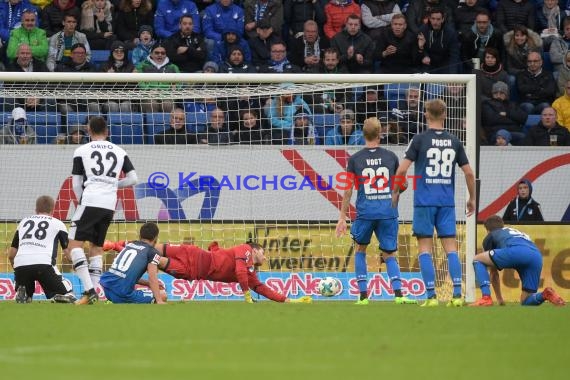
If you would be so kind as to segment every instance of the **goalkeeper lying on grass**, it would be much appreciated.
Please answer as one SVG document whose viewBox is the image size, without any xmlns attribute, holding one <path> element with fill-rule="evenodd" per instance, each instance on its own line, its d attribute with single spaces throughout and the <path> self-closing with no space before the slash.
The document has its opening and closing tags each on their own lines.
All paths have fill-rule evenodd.
<svg viewBox="0 0 570 380">
<path fill-rule="evenodd" d="M 291 299 L 280 293 L 273 290 L 259 280 L 256 274 L 256 268 L 262 265 L 266 259 L 263 248 L 258 243 L 246 243 L 226 249 L 219 247 L 216 241 L 209 245 L 208 252 L 194 245 L 182 244 L 156 244 L 155 248 L 170 261 L 162 270 L 176 278 L 188 280 L 207 280 L 227 283 L 238 282 L 244 293 L 244 298 L 247 303 L 254 303 L 251 293 L 251 290 L 267 298 L 277 302 L 300 303 L 311 303 L 312 299 L 309 295 L 296 299 Z M 125 242 L 117 242 L 105 241 L 104 250 L 114 250 L 118 252 L 124 248 Z"/>
</svg>

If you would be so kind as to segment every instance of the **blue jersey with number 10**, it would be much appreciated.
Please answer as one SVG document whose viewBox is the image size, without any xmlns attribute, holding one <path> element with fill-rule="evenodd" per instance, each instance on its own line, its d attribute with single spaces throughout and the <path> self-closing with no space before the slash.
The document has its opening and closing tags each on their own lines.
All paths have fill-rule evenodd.
<svg viewBox="0 0 570 380">
<path fill-rule="evenodd" d="M 112 288 L 117 294 L 130 294 L 139 280 L 147 270 L 148 263 L 152 263 L 158 265 L 160 258 L 159 252 L 153 246 L 141 241 L 129 242 L 122 251 L 118 254 L 109 270 L 102 275 L 100 282 L 103 287 Z"/>
<path fill-rule="evenodd" d="M 379 147 L 375 148 L 365 148 L 350 157 L 347 167 L 347 172 L 353 175 L 358 184 L 356 204 L 357 218 L 369 220 L 386 219 L 398 218 L 398 213 L 397 208 L 392 208 L 391 203 L 391 184 L 396 171 L 399 164 L 397 156 L 392 152 L 382 148 Z"/>
<path fill-rule="evenodd" d="M 455 168 L 456 164 L 461 167 L 469 163 L 462 143 L 457 137 L 444 130 L 429 129 L 415 136 L 410 143 L 405 153 L 405 157 L 415 163 L 416 187 L 414 193 L 414 206 L 455 207 L 454 197 L 455 185 Z"/>
</svg>

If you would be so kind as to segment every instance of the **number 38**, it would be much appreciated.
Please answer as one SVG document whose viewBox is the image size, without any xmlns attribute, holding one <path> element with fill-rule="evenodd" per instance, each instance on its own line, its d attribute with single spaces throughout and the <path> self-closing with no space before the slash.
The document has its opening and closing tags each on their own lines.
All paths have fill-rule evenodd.
<svg viewBox="0 0 570 380">
<path fill-rule="evenodd" d="M 454 149 L 448 148 L 441 150 L 438 148 L 431 148 L 427 150 L 426 156 L 429 160 L 428 166 L 426 168 L 426 174 L 430 177 L 436 177 L 440 175 L 444 177 L 451 177 L 453 170 L 454 161 L 456 153 Z"/>
</svg>

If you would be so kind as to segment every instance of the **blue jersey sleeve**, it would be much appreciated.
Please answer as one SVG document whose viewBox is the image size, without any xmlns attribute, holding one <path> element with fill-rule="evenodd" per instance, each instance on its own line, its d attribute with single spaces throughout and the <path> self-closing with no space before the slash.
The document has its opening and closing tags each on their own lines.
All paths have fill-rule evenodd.
<svg viewBox="0 0 570 380">
<path fill-rule="evenodd" d="M 488 251 L 494 249 L 492 234 L 490 232 L 484 239 L 482 244 L 483 248 L 484 251 Z"/>
<path fill-rule="evenodd" d="M 417 160 L 420 142 L 419 138 L 414 137 L 410 142 L 405 152 L 404 157 L 408 159 L 413 162 Z"/>
<path fill-rule="evenodd" d="M 160 258 L 160 253 L 153 247 L 151 248 L 150 248 L 146 251 L 147 259 L 147 264 L 151 263 L 158 266 Z"/>
<path fill-rule="evenodd" d="M 461 167 L 469 163 L 463 144 L 457 139 L 455 139 L 455 143 L 456 147 L 455 146 L 456 154 L 456 160 L 459 167 Z"/>
</svg>

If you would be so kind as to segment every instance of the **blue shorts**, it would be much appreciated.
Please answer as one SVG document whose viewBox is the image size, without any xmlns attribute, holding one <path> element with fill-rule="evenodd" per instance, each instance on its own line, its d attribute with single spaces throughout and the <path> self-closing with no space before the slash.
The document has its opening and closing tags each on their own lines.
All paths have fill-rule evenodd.
<svg viewBox="0 0 570 380">
<path fill-rule="evenodd" d="M 535 293 L 538 289 L 543 263 L 542 255 L 540 251 L 531 247 L 522 245 L 520 246 L 513 246 L 506 248 L 496 249 L 489 251 L 490 257 L 496 267 L 500 270 L 507 268 L 511 268 L 516 270 L 520 277 L 522 285 L 522 290 L 531 293 Z"/>
<path fill-rule="evenodd" d="M 397 249 L 398 230 L 399 226 L 397 217 L 390 219 L 370 220 L 356 219 L 351 226 L 351 234 L 353 239 L 357 244 L 364 245 L 370 244 L 372 233 L 375 234 L 379 242 L 379 246 L 380 250 L 389 253 L 395 252 Z"/>
<path fill-rule="evenodd" d="M 439 238 L 456 237 L 456 224 L 455 207 L 446 207 L 424 206 L 422 207 L 414 207 L 413 216 L 413 234 L 417 237 L 433 237 L 434 226 Z"/>
<path fill-rule="evenodd" d="M 124 290 L 117 291 L 117 289 L 102 286 L 106 297 L 109 300 L 113 303 L 121 304 L 122 303 L 145 304 L 149 304 L 154 302 L 152 291 L 148 290 L 137 290 L 133 289 L 130 293 L 125 294 Z"/>
</svg>

